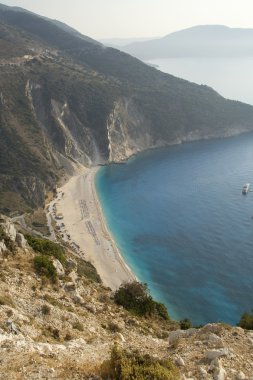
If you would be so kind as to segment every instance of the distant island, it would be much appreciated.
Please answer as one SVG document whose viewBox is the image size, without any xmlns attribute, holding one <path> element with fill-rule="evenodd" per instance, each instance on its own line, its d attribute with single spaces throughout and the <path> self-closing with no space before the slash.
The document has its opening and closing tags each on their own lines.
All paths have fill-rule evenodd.
<svg viewBox="0 0 253 380">
<path fill-rule="evenodd" d="M 211 57 L 232 57 L 253 56 L 253 29 L 232 28 L 221 25 L 205 25 L 201 26 L 196 26 L 175 32 L 167 35 L 161 38 L 151 39 L 147 41 L 140 41 L 131 43 L 120 47 L 121 50 L 143 60 L 147 60 L 160 58 Z"/>
</svg>

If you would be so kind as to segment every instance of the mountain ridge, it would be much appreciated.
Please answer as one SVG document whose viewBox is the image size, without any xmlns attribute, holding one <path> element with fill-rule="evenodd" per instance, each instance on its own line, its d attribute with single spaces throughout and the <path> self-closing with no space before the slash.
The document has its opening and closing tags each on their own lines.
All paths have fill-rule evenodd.
<svg viewBox="0 0 253 380">
<path fill-rule="evenodd" d="M 163 37 L 142 42 L 137 42 L 120 47 L 121 50 L 139 58 L 144 60 L 160 58 L 199 57 L 224 57 L 253 55 L 252 40 L 253 42 L 253 29 L 247 28 L 233 28 L 222 25 L 199 25 L 184 29 L 168 34 Z"/>
<path fill-rule="evenodd" d="M 26 12 L 14 12 L 8 8 L 0 11 L 0 63 L 1 67 L 0 80 L 1 87 L 0 100 L 0 132 L 3 137 L 0 141 L 0 210 L 9 213 L 16 211 L 24 212 L 43 205 L 46 192 L 53 189 L 60 180 L 73 174 L 79 165 L 90 165 L 124 160 L 132 155 L 147 149 L 200 139 L 228 136 L 253 130 L 253 107 L 239 102 L 226 100 L 211 88 L 197 85 L 161 72 L 122 52 L 78 37 L 73 33 L 58 27 L 54 22 Z"/>
</svg>

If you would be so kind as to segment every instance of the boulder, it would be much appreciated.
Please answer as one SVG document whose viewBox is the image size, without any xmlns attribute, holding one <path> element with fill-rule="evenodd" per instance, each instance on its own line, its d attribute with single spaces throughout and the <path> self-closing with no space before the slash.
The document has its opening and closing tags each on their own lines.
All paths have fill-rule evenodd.
<svg viewBox="0 0 253 380">
<path fill-rule="evenodd" d="M 218 367 L 219 369 L 220 363 L 218 357 L 216 357 L 216 358 L 212 360 L 210 364 L 209 371 L 213 371 L 217 369 Z"/>
<path fill-rule="evenodd" d="M 71 280 L 74 284 L 76 282 L 78 278 L 78 274 L 74 271 L 71 271 L 68 275 L 68 276 Z"/>
<path fill-rule="evenodd" d="M 226 373 L 225 369 L 221 366 L 221 363 L 215 372 L 214 375 L 213 379 L 214 377 L 214 380 L 225 380 L 226 378 Z"/>
<path fill-rule="evenodd" d="M 38 352 L 39 354 L 44 355 L 50 355 L 52 352 L 52 345 L 48 343 L 37 343 L 39 344 L 35 344 L 34 347 Z"/>
<path fill-rule="evenodd" d="M 205 354 L 206 359 L 210 361 L 214 360 L 215 359 L 223 356 L 224 357 L 230 356 L 229 355 L 229 350 L 226 348 L 222 348 L 224 349 L 214 350 L 208 350 Z"/>
<path fill-rule="evenodd" d="M 16 238 L 16 232 L 17 234 L 14 224 L 8 221 L 7 221 L 1 225 L 2 228 L 6 235 L 14 242 L 15 242 Z"/>
<path fill-rule="evenodd" d="M 208 372 L 204 369 L 206 368 L 201 367 L 199 368 L 200 378 L 204 380 L 208 377 Z"/>
<path fill-rule="evenodd" d="M 245 374 L 241 371 L 237 373 L 236 372 L 235 379 L 238 380 L 242 380 L 246 379 L 246 378 Z"/>
<path fill-rule="evenodd" d="M 180 338 L 184 336 L 185 336 L 185 330 L 175 330 L 177 331 L 173 331 L 169 333 L 169 344 L 173 344 L 175 342 Z"/>
<path fill-rule="evenodd" d="M 72 292 L 71 293 L 71 297 L 74 302 L 81 305 L 84 303 L 84 299 L 81 296 L 77 290 L 76 290 Z"/>
<path fill-rule="evenodd" d="M 217 324 L 212 324 L 210 323 L 206 325 L 201 329 L 201 332 L 208 333 L 213 333 L 219 335 L 219 334 L 222 330 L 222 326 Z"/>
<path fill-rule="evenodd" d="M 59 276 L 63 276 L 65 273 L 65 271 L 62 265 L 58 259 L 54 259 L 53 262 L 53 266 L 55 267 L 56 271 Z"/>
<path fill-rule="evenodd" d="M 0 254 L 2 254 L 7 251 L 7 248 L 4 242 L 5 241 L 0 241 Z"/>
<path fill-rule="evenodd" d="M 19 246 L 17 247 L 23 248 L 23 249 L 27 247 L 27 242 L 23 234 L 19 233 L 16 234 L 16 240 L 15 238 L 16 244 Z"/>
<path fill-rule="evenodd" d="M 87 310 L 94 314 L 96 313 L 96 309 L 95 305 L 91 304 L 86 304 L 84 305 Z"/>
<path fill-rule="evenodd" d="M 211 345 L 218 347 L 223 347 L 224 344 L 223 343 L 222 338 L 217 335 L 213 333 L 210 333 L 207 337 L 207 342 Z"/>
<path fill-rule="evenodd" d="M 7 320 L 6 323 L 7 327 L 9 328 L 10 332 L 16 335 L 19 334 L 18 328 L 17 327 L 14 323 L 13 321 L 9 320 Z"/>
<path fill-rule="evenodd" d="M 184 367 L 185 365 L 185 363 L 182 357 L 180 356 L 178 356 L 175 360 L 175 364 L 180 367 Z"/>
<path fill-rule="evenodd" d="M 198 330 L 195 328 L 190 328 L 186 330 L 184 330 L 184 336 L 188 338 L 189 337 L 195 334 Z"/>
</svg>

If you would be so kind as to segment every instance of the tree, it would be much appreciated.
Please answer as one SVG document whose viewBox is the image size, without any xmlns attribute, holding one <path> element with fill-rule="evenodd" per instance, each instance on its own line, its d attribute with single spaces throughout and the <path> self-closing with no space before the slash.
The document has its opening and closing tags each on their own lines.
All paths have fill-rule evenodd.
<svg viewBox="0 0 253 380">
<path fill-rule="evenodd" d="M 136 281 L 135 281 L 122 284 L 119 289 L 115 292 L 114 299 L 117 304 L 122 306 L 128 310 L 140 316 L 155 315 L 159 316 L 164 319 L 169 319 L 168 313 L 166 307 L 162 304 L 154 301 L 150 294 L 148 289 L 147 284 L 143 284 Z"/>
</svg>

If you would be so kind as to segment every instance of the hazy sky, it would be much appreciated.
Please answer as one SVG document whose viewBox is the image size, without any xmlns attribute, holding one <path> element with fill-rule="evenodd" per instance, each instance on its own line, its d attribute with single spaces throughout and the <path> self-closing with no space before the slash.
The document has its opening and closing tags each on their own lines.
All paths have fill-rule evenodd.
<svg viewBox="0 0 253 380">
<path fill-rule="evenodd" d="M 221 24 L 233 27 L 246 27 L 253 28 L 253 0 L 0 0 L 2 4 L 19 6 L 45 16 L 63 21 L 83 33 L 97 39 L 102 38 L 141 37 L 162 36 L 174 31 L 196 25 L 211 24 Z"/>
</svg>

